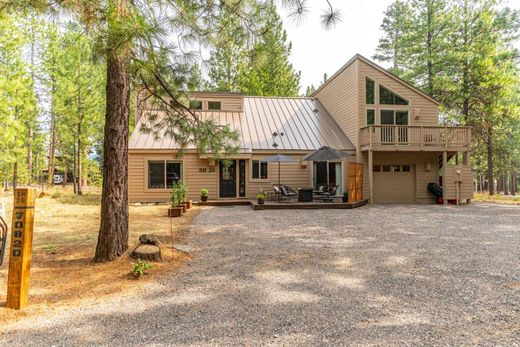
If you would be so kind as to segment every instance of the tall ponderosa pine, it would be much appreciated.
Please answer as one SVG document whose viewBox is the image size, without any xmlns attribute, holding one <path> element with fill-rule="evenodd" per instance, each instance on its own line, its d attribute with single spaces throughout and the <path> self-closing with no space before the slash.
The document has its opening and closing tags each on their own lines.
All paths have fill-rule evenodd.
<svg viewBox="0 0 520 347">
<path fill-rule="evenodd" d="M 231 24 L 234 18 L 232 13 L 223 12 L 218 21 L 222 23 L 223 29 L 219 34 L 219 38 L 211 55 L 208 88 L 215 91 L 240 92 L 249 95 L 274 96 L 293 96 L 298 95 L 300 74 L 295 71 L 289 60 L 291 45 L 287 43 L 287 36 L 280 17 L 277 12 L 275 4 L 271 2 L 261 8 L 257 15 L 257 22 L 262 24 L 261 35 L 242 30 Z"/>
<path fill-rule="evenodd" d="M 0 137 L 0 174 L 4 182 L 10 181 L 9 177 L 12 173 L 12 180 L 14 187 L 18 183 L 29 183 L 32 173 L 27 165 L 22 165 L 29 162 L 28 148 L 31 142 L 28 129 L 37 127 L 37 118 L 38 110 L 37 101 L 34 90 L 34 84 L 29 72 L 29 68 L 23 55 L 24 49 L 28 43 L 26 33 L 15 18 L 0 12 L 0 122 L 2 126 L 2 133 Z"/>
<path fill-rule="evenodd" d="M 384 36 L 380 38 L 374 59 L 391 63 L 391 71 L 396 74 L 401 75 L 407 70 L 408 63 L 408 59 L 412 45 L 411 39 L 413 22 L 412 10 L 407 2 L 400 0 L 396 0 L 385 12 L 385 16 L 381 25 Z"/>
<path fill-rule="evenodd" d="M 248 69 L 245 69 L 245 75 L 241 76 L 241 88 L 242 92 L 248 95 L 273 96 L 294 96 L 298 95 L 300 84 L 300 73 L 295 71 L 289 60 L 291 52 L 291 44 L 287 42 L 287 35 L 283 27 L 283 23 L 277 12 L 275 4 L 271 2 L 267 10 L 262 13 L 265 18 L 265 32 L 260 39 L 255 42 L 251 55 L 251 61 Z"/>
</svg>

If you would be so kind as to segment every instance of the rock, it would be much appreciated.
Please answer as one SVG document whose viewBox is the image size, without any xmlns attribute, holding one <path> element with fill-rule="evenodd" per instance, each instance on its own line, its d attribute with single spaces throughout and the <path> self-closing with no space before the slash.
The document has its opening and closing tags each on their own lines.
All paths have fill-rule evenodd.
<svg viewBox="0 0 520 347">
<path fill-rule="evenodd" d="M 173 246 L 175 250 L 188 254 L 190 254 L 192 248 L 189 246 L 188 245 L 174 244 Z"/>
<path fill-rule="evenodd" d="M 140 244 L 130 253 L 130 257 L 137 260 L 137 259 L 158 262 L 162 261 L 161 252 L 160 247 L 155 245 L 145 244 Z"/>
<path fill-rule="evenodd" d="M 150 245 L 160 246 L 161 242 L 156 235 L 144 234 L 139 237 L 139 241 L 141 244 Z"/>
</svg>

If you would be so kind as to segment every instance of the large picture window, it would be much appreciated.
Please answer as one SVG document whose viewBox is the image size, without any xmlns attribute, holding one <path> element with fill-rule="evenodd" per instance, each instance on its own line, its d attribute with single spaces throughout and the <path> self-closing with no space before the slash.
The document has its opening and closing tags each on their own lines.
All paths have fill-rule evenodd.
<svg viewBox="0 0 520 347">
<path fill-rule="evenodd" d="M 182 163 L 178 161 L 172 161 L 159 160 L 155 161 L 148 161 L 148 189 L 157 189 L 172 188 L 174 184 L 182 178 Z"/>
<path fill-rule="evenodd" d="M 255 179 L 267 179 L 268 177 L 268 163 L 264 161 L 253 160 L 252 163 L 252 178 Z"/>
<path fill-rule="evenodd" d="M 366 78 L 366 104 L 375 104 L 375 82 L 372 80 L 368 78 Z"/>
<path fill-rule="evenodd" d="M 380 104 L 391 105 L 408 105 L 409 103 L 408 101 L 393 92 L 381 85 L 379 87 L 379 94 Z"/>
</svg>

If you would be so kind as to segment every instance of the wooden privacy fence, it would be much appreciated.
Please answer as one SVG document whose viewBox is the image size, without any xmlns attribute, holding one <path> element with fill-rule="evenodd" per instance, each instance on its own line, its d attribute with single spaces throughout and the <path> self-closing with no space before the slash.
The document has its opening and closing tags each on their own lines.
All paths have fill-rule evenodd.
<svg viewBox="0 0 520 347">
<path fill-rule="evenodd" d="M 348 166 L 348 202 L 354 202 L 359 201 L 363 199 L 363 164 L 359 163 L 348 163 L 347 168 Z"/>
</svg>

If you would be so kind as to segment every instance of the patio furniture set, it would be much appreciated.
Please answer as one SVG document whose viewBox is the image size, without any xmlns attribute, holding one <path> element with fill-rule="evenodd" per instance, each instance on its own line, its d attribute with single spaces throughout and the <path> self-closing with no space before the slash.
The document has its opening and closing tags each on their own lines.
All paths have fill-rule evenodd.
<svg viewBox="0 0 520 347">
<path fill-rule="evenodd" d="M 337 191 L 340 185 L 330 186 L 321 186 L 317 189 L 309 188 L 299 188 L 296 190 L 286 185 L 273 185 L 273 192 L 266 192 L 266 200 L 280 202 L 292 202 L 294 198 L 299 202 L 311 202 L 315 201 L 328 202 L 333 202 L 335 199 L 343 197 L 341 195 L 337 195 Z"/>
</svg>

